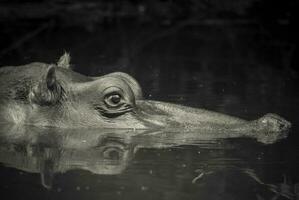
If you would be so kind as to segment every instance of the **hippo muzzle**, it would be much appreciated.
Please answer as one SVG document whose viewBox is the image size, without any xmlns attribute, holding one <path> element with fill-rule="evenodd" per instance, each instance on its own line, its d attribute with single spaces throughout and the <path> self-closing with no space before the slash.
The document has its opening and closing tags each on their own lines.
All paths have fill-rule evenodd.
<svg viewBox="0 0 299 200">
<path fill-rule="evenodd" d="M 147 128 L 151 127 L 152 128 L 165 129 L 170 131 L 187 130 L 191 131 L 194 130 L 215 130 L 233 132 L 279 132 L 284 133 L 288 131 L 291 126 L 290 122 L 275 114 L 269 113 L 256 120 L 246 120 L 224 114 L 206 110 L 168 103 L 159 101 L 143 100 L 136 101 L 137 109 L 135 116 L 137 120 L 141 122 Z"/>
</svg>

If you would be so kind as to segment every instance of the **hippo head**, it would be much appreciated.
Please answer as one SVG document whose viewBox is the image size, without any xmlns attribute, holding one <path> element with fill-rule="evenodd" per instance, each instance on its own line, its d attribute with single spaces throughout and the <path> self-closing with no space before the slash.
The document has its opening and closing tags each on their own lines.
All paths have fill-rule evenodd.
<svg viewBox="0 0 299 200">
<path fill-rule="evenodd" d="M 113 128 L 143 128 L 145 127 L 141 121 L 136 119 L 138 108 L 135 102 L 142 98 L 142 93 L 139 84 L 130 76 L 124 73 L 114 73 L 99 77 L 88 77 L 75 72 L 70 69 L 60 65 L 40 63 L 30 63 L 30 64 L 18 67 L 6 67 L 1 69 L 0 74 L 1 118 L 19 124 L 31 124 L 39 126 L 72 127 L 90 127 Z"/>
<path fill-rule="evenodd" d="M 69 57 L 66 53 L 57 64 L 33 63 L 18 67 L 5 67 L 0 70 L 0 92 L 1 102 L 0 106 L 1 118 L 19 124 L 31 124 L 39 126 L 51 126 L 68 128 L 81 127 L 124 128 L 141 129 L 166 128 L 170 129 L 185 128 L 191 129 L 201 127 L 220 129 L 228 126 L 232 129 L 248 130 L 257 124 L 262 124 L 259 129 L 263 128 L 271 130 L 276 130 L 280 131 L 289 128 L 290 124 L 280 117 L 273 119 L 263 118 L 263 122 L 256 121 L 252 121 L 252 124 L 248 124 L 249 121 L 226 115 L 201 109 L 197 109 L 163 102 L 144 100 L 142 96 L 142 91 L 136 80 L 127 74 L 119 72 L 113 73 L 98 77 L 90 77 L 82 75 L 73 71 L 69 67 Z"/>
</svg>

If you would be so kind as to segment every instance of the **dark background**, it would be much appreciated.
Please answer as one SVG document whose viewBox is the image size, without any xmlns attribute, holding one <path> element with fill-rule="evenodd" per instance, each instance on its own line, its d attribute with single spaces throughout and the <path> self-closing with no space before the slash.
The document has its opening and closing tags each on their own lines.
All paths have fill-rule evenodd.
<svg viewBox="0 0 299 200">
<path fill-rule="evenodd" d="M 146 68 L 150 65 L 155 65 L 153 56 L 166 57 L 180 55 L 175 62 L 187 59 L 197 62 L 195 68 L 202 68 L 203 63 L 212 63 L 208 57 L 217 57 L 216 62 L 226 62 L 226 58 L 233 66 L 237 61 L 242 63 L 237 66 L 242 67 L 243 62 L 252 65 L 248 62 L 270 63 L 271 67 L 286 69 L 295 69 L 298 62 L 296 56 L 298 50 L 296 43 L 298 32 L 295 31 L 298 16 L 296 0 L 279 1 L 253 0 L 188 0 L 184 1 L 174 0 L 156 0 L 148 1 L 126 0 L 109 0 L 103 1 L 91 0 L 83 1 L 58 0 L 36 1 L 6 0 L 0 2 L 0 65 L 17 65 L 35 61 L 54 62 L 64 50 L 70 52 L 73 58 L 76 70 L 86 74 L 96 74 L 102 72 L 118 70 L 127 71 L 131 68 Z"/>
<path fill-rule="evenodd" d="M 277 113 L 292 122 L 293 126 L 288 138 L 268 146 L 236 141 L 240 147 L 232 152 L 246 155 L 244 160 L 252 163 L 264 180 L 274 184 L 280 184 L 284 173 L 292 184 L 298 187 L 299 179 L 298 168 L 299 164 L 298 143 L 299 106 L 298 75 L 298 33 L 296 29 L 298 25 L 298 1 L 294 0 L 267 0 L 155 0 L 145 1 L 129 0 L 101 1 L 93 0 L 79 1 L 61 0 L 27 1 L 8 0 L 0 2 L 0 66 L 13 65 L 21 65 L 37 61 L 55 64 L 64 51 L 70 52 L 74 70 L 87 75 L 100 75 L 116 71 L 122 71 L 131 74 L 140 82 L 146 98 L 174 102 L 197 107 L 201 107 L 249 119 L 255 119 L 268 112 Z M 190 182 L 187 175 L 193 170 L 186 170 L 181 174 L 170 170 L 174 164 L 181 164 L 171 159 L 183 152 L 183 156 L 179 158 L 189 166 L 203 163 L 195 145 L 172 153 L 165 153 L 164 157 L 159 157 L 155 154 L 142 152 L 136 155 L 137 168 L 134 162 L 124 176 L 109 177 L 95 191 L 100 194 L 102 186 L 112 195 L 116 184 L 122 183 L 116 178 L 123 178 L 126 184 L 131 183 L 133 188 L 128 199 L 141 198 L 154 199 L 149 195 L 144 195 L 137 186 L 150 178 L 146 171 L 149 163 L 165 170 L 162 174 L 169 172 L 168 177 L 150 181 L 153 186 L 164 192 L 165 180 L 169 180 L 171 199 L 179 198 L 181 186 L 188 192 L 193 188 L 180 183 L 180 179 Z M 10 174 L 11 169 L 2 169 L 2 182 L 11 186 L 9 192 L 20 198 L 40 195 L 44 197 L 50 194 L 40 186 L 38 174 L 34 176 L 36 184 L 32 187 L 31 178 L 22 178 L 25 184 L 19 184 L 14 171 Z M 227 177 L 227 183 L 232 183 L 230 194 L 251 199 L 248 188 L 239 194 L 234 191 L 249 181 L 244 181 L 237 176 L 232 179 Z M 67 183 L 74 187 L 61 195 L 73 194 L 76 184 L 82 183 L 82 177 L 76 181 L 77 176 L 68 173 L 59 180 L 64 180 L 62 186 Z M 207 196 L 216 195 L 215 190 L 200 190 L 193 185 L 194 191 L 207 192 Z M 86 184 L 90 184 L 98 176 L 90 175 Z M 143 176 L 139 177 L 139 171 L 133 171 L 140 166 Z M 218 180 L 210 185 L 220 187 L 226 184 L 216 184 Z M 201 153 L 209 160 L 209 154 Z M 175 180 L 179 186 L 172 187 Z M 148 190 L 151 195 L 159 194 Z M 198 199 L 198 195 L 194 195 L 194 199 Z M 75 196 L 78 200 L 82 196 Z"/>
</svg>

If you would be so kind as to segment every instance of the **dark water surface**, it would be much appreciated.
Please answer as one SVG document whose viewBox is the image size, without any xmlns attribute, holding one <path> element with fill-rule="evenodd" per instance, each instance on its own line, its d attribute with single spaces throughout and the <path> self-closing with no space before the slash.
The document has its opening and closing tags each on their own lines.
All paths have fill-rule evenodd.
<svg viewBox="0 0 299 200">
<path fill-rule="evenodd" d="M 220 139 L 214 136 L 222 133 L 211 133 L 211 138 L 207 132 L 183 133 L 144 132 L 131 130 L 66 130 L 40 129 L 32 127 L 18 127 L 2 124 L 0 134 L 0 193 L 10 199 L 133 199 L 206 199 L 255 199 L 260 200 L 299 199 L 299 142 L 298 131 L 299 93 L 296 87 L 298 80 L 295 73 L 280 66 L 284 66 L 285 51 L 281 51 L 281 46 L 253 43 L 256 38 L 255 28 L 240 28 L 236 30 L 220 28 L 213 30 L 202 28 L 196 31 L 190 28 L 165 38 L 158 37 L 144 48 L 136 52 L 115 51 L 117 46 L 111 41 L 110 51 L 104 51 L 110 47 L 103 42 L 111 33 L 100 37 L 96 34 L 81 33 L 80 37 L 86 38 L 86 42 L 72 43 L 80 40 L 69 32 L 68 39 L 59 37 L 62 33 L 53 32 L 50 40 L 47 34 L 38 37 L 28 47 L 26 51 L 19 54 L 17 60 L 8 63 L 24 63 L 35 59 L 35 55 L 43 61 L 51 60 L 57 53 L 54 49 L 69 49 L 73 55 L 76 70 L 86 74 L 97 75 L 113 71 L 125 71 L 135 76 L 143 88 L 146 98 L 171 102 L 197 107 L 201 107 L 249 119 L 255 119 L 269 112 L 277 113 L 292 122 L 293 127 L 287 138 L 271 144 L 265 144 L 249 138 Z M 121 39 L 116 35 L 116 44 L 126 50 L 131 49 L 123 45 L 120 40 L 132 42 L 130 32 Z M 130 42 L 132 49 L 139 49 Z"/>
<path fill-rule="evenodd" d="M 273 144 L 266 145 L 250 138 L 230 139 L 217 139 L 207 136 L 218 133 L 183 133 L 144 132 L 129 130 L 64 130 L 42 129 L 31 127 L 18 127 L 2 124 L 1 135 L 0 161 L 1 193 L 13 199 L 200 199 L 294 199 L 298 198 L 299 183 L 298 176 L 298 141 L 296 141 L 296 123 L 289 137 Z M 296 119 L 291 119 L 293 110 L 284 104 L 282 112 L 290 115 L 289 119 L 294 123 Z M 258 114 L 266 111 L 261 109 L 262 105 L 256 105 L 256 110 L 249 111 Z"/>
</svg>

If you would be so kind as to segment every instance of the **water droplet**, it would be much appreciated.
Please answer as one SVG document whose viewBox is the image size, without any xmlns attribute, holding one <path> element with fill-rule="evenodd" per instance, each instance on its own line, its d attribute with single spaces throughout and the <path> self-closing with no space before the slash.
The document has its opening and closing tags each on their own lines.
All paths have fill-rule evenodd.
<svg viewBox="0 0 299 200">
<path fill-rule="evenodd" d="M 148 190 L 148 187 L 144 186 L 143 187 L 142 185 L 141 190 L 144 191 Z"/>
</svg>

